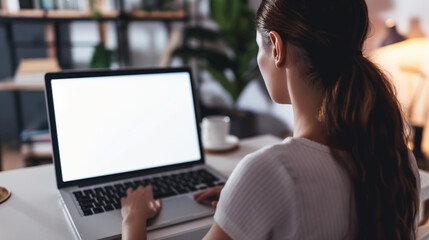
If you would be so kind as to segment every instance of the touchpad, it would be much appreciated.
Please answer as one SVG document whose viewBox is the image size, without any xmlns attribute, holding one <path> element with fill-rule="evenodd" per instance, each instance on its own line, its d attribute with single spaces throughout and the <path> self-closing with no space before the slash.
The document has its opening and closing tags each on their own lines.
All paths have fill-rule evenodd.
<svg viewBox="0 0 429 240">
<path fill-rule="evenodd" d="M 184 233 L 180 233 L 174 236 L 169 237 L 162 240 L 182 240 L 199 239 L 203 239 L 210 229 L 210 225 L 209 227 L 207 227 Z"/>
<path fill-rule="evenodd" d="M 148 222 L 148 230 L 154 229 L 194 219 L 203 217 L 208 216 L 214 213 L 214 210 L 210 207 L 196 203 L 191 196 L 184 195 L 172 198 L 164 199 L 162 203 L 162 208 L 158 216 L 154 219 Z"/>
</svg>

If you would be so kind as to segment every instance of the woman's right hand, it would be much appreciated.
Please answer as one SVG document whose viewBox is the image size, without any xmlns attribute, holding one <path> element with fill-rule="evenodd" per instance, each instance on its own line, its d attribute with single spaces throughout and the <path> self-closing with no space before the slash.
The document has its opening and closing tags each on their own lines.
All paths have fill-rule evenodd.
<svg viewBox="0 0 429 240">
<path fill-rule="evenodd" d="M 200 203 L 210 202 L 211 206 L 215 209 L 216 209 L 220 196 L 222 190 L 224 186 L 222 185 L 223 186 L 219 186 L 208 189 L 198 193 L 194 195 L 194 200 Z"/>
</svg>

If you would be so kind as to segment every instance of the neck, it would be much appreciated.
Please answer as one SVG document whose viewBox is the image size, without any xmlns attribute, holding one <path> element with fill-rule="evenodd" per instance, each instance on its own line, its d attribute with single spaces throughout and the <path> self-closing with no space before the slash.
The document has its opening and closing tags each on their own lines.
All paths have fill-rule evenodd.
<svg viewBox="0 0 429 240">
<path fill-rule="evenodd" d="M 293 106 L 294 116 L 294 130 L 293 137 L 299 137 L 306 138 L 324 145 L 329 145 L 325 133 L 323 124 L 317 119 L 317 114 L 309 115 L 305 114 L 294 107 Z"/>
<path fill-rule="evenodd" d="M 289 94 L 294 114 L 294 137 L 300 137 L 309 139 L 322 144 L 327 145 L 327 138 L 325 132 L 323 123 L 319 121 L 318 116 L 323 98 L 322 92 L 315 87 L 312 86 L 309 80 L 292 71 L 288 74 L 294 75 L 287 78 L 293 80 L 288 82 Z"/>
</svg>

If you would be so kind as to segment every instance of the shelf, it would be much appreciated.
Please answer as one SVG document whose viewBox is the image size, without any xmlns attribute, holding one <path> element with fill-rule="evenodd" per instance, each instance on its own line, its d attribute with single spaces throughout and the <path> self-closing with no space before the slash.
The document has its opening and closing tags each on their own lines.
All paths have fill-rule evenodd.
<svg viewBox="0 0 429 240">
<path fill-rule="evenodd" d="M 91 16 L 91 12 L 71 10 L 48 10 L 50 11 L 46 11 L 45 17 L 48 18 L 73 18 L 71 19 L 80 18 L 90 18 Z"/>
<path fill-rule="evenodd" d="M 51 10 L 46 12 L 46 18 L 57 19 L 57 18 L 64 19 L 78 19 L 85 18 L 85 19 L 89 18 L 93 18 L 92 16 L 92 12 L 88 11 L 87 12 L 83 11 L 71 10 Z M 110 12 L 100 13 L 100 15 L 96 18 L 111 18 L 113 19 L 118 17 L 119 15 L 119 11 L 113 11 L 115 12 Z"/>
<path fill-rule="evenodd" d="M 7 18 L 43 18 L 45 14 L 45 11 L 43 10 L 32 10 L 28 9 L 30 10 L 21 10 L 17 12 L 12 12 L 0 11 L 0 17 Z"/>
<path fill-rule="evenodd" d="M 0 91 L 42 91 L 45 89 L 45 85 L 43 79 L 40 79 L 40 81 L 32 82 L 16 82 L 11 78 L 9 78 L 4 81 L 0 81 Z"/>
<path fill-rule="evenodd" d="M 185 11 L 151 11 L 135 10 L 127 14 L 128 17 L 137 19 L 140 18 L 147 18 L 166 19 L 178 19 L 187 17 Z"/>
<path fill-rule="evenodd" d="M 10 12 L 0 11 L 0 21 L 17 21 L 21 20 L 26 21 L 74 21 L 79 20 L 112 21 L 120 19 L 128 20 L 145 21 L 161 20 L 162 21 L 182 21 L 187 19 L 186 11 L 146 11 L 138 10 L 129 12 L 122 15 L 117 11 L 100 13 L 96 18 L 94 18 L 92 12 L 87 11 L 67 10 L 51 10 L 47 11 L 43 10 L 35 10 L 29 9 L 27 10 L 21 10 L 17 12 Z"/>
<path fill-rule="evenodd" d="M 103 32 L 105 31 L 106 25 L 99 23 L 110 22 L 116 28 L 118 62 L 120 66 L 130 66 L 131 57 L 128 40 L 128 29 L 130 24 L 136 22 L 158 22 L 163 23 L 169 32 L 172 28 L 171 23 L 176 22 L 186 23 L 190 21 L 188 0 L 183 0 L 183 7 L 176 11 L 146 11 L 142 10 L 128 11 L 124 11 L 122 0 L 120 0 L 117 11 L 107 12 L 103 12 L 94 17 L 94 11 L 70 10 L 56 10 L 30 9 L 25 9 L 15 12 L 10 12 L 0 9 L 0 25 L 5 28 L 9 47 L 9 54 L 11 57 L 11 62 L 10 66 L 11 72 L 15 72 L 17 66 L 16 46 L 35 47 L 31 41 L 29 43 L 25 41 L 17 42 L 14 38 L 14 23 L 26 23 L 47 24 L 49 33 L 53 32 L 54 34 L 61 29 L 68 28 L 70 23 L 81 21 L 93 22 L 98 23 L 100 36 L 104 36 Z M 67 38 L 64 33 L 47 40 L 49 43 L 42 46 L 50 48 L 52 44 L 55 44 L 54 48 L 57 49 L 56 57 L 62 60 L 61 66 L 67 68 L 71 65 L 65 62 L 70 61 L 70 57 L 62 58 L 63 52 L 70 51 L 63 46 L 72 47 L 70 41 L 65 42 L 62 38 Z M 9 83 L 0 83 L 0 90 L 9 89 L 23 89 L 28 90 L 43 89 L 43 85 L 39 84 L 21 84 L 7 82 Z"/>
</svg>

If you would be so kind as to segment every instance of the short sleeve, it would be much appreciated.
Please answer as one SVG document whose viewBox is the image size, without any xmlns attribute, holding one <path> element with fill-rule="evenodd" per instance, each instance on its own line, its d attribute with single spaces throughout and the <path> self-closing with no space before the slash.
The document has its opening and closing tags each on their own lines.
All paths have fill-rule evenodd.
<svg viewBox="0 0 429 240">
<path fill-rule="evenodd" d="M 281 237 L 281 239 L 293 238 L 298 228 L 299 221 L 298 220 L 295 192 L 293 180 L 287 172 L 279 159 L 274 156 L 269 157 L 270 154 L 256 153 L 248 156 L 241 161 L 234 170 L 222 191 L 215 215 L 215 221 L 232 239 L 276 239 L 273 234 L 285 233 Z"/>
</svg>

